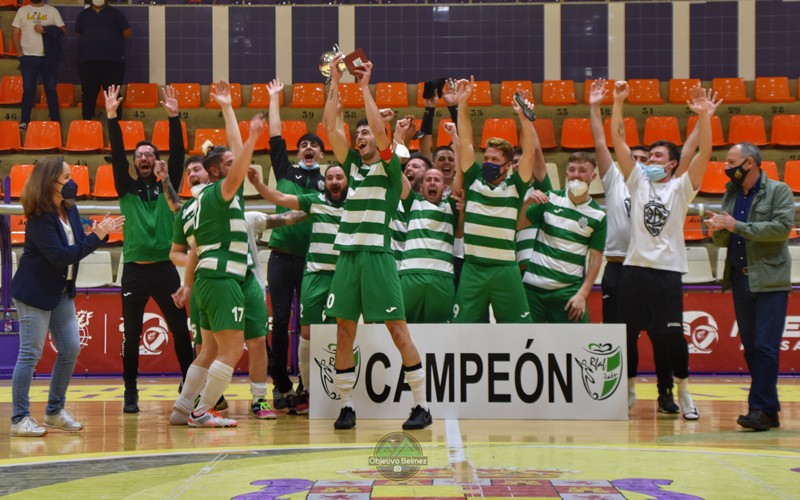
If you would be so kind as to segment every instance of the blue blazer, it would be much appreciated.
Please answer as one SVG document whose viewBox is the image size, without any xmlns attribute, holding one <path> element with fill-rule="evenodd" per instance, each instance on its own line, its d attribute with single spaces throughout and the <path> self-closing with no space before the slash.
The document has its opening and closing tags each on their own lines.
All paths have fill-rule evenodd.
<svg viewBox="0 0 800 500">
<path fill-rule="evenodd" d="M 75 281 L 78 271 L 78 262 L 83 258 L 97 249 L 103 242 L 93 232 L 86 236 L 77 207 L 72 207 L 67 214 L 75 239 L 75 245 L 69 245 L 67 237 L 57 212 L 53 212 L 28 218 L 25 230 L 25 240 L 24 249 L 16 272 L 12 280 L 11 291 L 12 296 L 26 304 L 40 309 L 50 311 L 56 308 L 65 292 L 72 299 L 75 295 Z M 73 265 L 73 280 L 67 283 L 68 265 Z"/>
</svg>

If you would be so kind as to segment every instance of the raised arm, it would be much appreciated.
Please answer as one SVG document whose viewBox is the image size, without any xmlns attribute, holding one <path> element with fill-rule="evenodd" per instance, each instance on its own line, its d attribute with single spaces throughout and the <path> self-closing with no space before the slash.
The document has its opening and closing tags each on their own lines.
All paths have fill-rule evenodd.
<svg viewBox="0 0 800 500">
<path fill-rule="evenodd" d="M 323 121 L 333 153 L 337 160 L 342 163 L 346 160 L 349 149 L 347 138 L 345 134 L 343 112 L 343 106 L 340 99 L 338 86 L 343 73 L 339 69 L 339 63 L 343 56 L 339 54 L 331 63 L 331 81 L 329 85 L 327 97 L 323 114 Z"/>
<path fill-rule="evenodd" d="M 107 116 L 107 124 L 109 140 L 111 148 L 112 166 L 115 188 L 121 197 L 128 192 L 128 188 L 134 181 L 129 172 L 129 164 L 125 152 L 123 139 L 117 116 L 117 110 L 122 101 L 122 97 L 119 96 L 120 86 L 114 85 L 110 85 L 107 89 L 103 91 Z"/>
<path fill-rule="evenodd" d="M 450 136 L 456 168 L 455 169 L 454 178 L 451 187 L 451 192 L 456 194 L 463 199 L 465 199 L 464 188 L 464 178 L 463 171 L 460 167 L 459 159 L 460 157 L 460 138 L 458 133 L 457 124 L 454 122 L 444 124 L 444 131 Z"/>
<path fill-rule="evenodd" d="M 355 69 L 357 81 L 364 99 L 366 117 L 371 131 L 375 139 L 378 151 L 383 151 L 390 147 L 391 143 L 390 139 L 386 132 L 384 118 L 373 97 L 369 88 L 369 85 L 373 64 L 370 60 Z"/>
<path fill-rule="evenodd" d="M 614 102 L 612 112 L 610 131 L 612 138 L 612 142 L 617 159 L 618 165 L 626 181 L 635 165 L 630 149 L 626 142 L 626 137 L 623 119 L 623 105 L 629 93 L 628 83 L 625 80 L 615 81 L 614 98 Z"/>
<path fill-rule="evenodd" d="M 282 135 L 282 130 L 280 112 L 280 97 L 284 89 L 284 85 L 280 80 L 276 78 L 266 85 L 270 97 L 269 114 L 268 118 L 269 124 L 269 131 L 270 137 L 274 137 Z"/>
<path fill-rule="evenodd" d="M 709 100 L 705 91 L 699 86 L 691 88 L 690 99 L 687 103 L 690 109 L 698 115 L 698 120 L 696 128 L 699 129 L 699 148 L 698 152 L 691 161 L 687 171 L 690 180 L 695 191 L 699 190 L 703 178 L 712 153 L 712 140 L 710 118 L 710 109 L 715 105 Z"/>
<path fill-rule="evenodd" d="M 599 175 L 601 180 L 613 165 L 613 159 L 610 151 L 607 145 L 600 107 L 603 100 L 608 95 L 608 90 L 606 86 L 607 82 L 604 78 L 600 78 L 592 82 L 589 96 L 590 116 L 590 121 L 591 129 L 594 141 L 595 155 L 599 170 Z"/>
<path fill-rule="evenodd" d="M 274 204 L 295 210 L 299 210 L 299 204 L 297 196 L 285 194 L 269 186 L 263 182 L 260 174 L 256 168 L 250 168 L 247 174 L 250 181 L 254 186 L 262 197 L 264 199 Z"/>
<path fill-rule="evenodd" d="M 154 172 L 161 180 L 165 190 L 166 200 L 170 209 L 174 213 L 176 213 L 181 209 L 182 203 L 170 180 L 169 171 L 164 161 L 160 160 L 156 160 Z"/>
<path fill-rule="evenodd" d="M 530 182 L 532 175 L 539 182 L 543 181 L 547 175 L 545 159 L 542 151 L 540 142 L 532 121 L 526 117 L 525 112 L 515 98 L 512 102 L 512 106 L 519 118 L 522 132 L 521 141 L 522 153 L 518 165 L 518 171 L 521 179 L 526 183 Z M 518 97 L 530 112 L 532 115 L 534 107 L 533 103 L 528 100 L 526 93 L 518 93 Z"/>
<path fill-rule="evenodd" d="M 221 195 L 225 201 L 229 201 L 234 197 L 244 181 L 250 165 L 255 144 L 258 138 L 263 131 L 264 125 L 264 121 L 263 114 L 259 113 L 252 118 L 250 125 L 250 134 L 242 149 L 241 154 L 235 156 L 233 163 L 227 176 L 223 179 L 221 187 Z M 226 126 L 228 121 L 226 117 Z"/>
<path fill-rule="evenodd" d="M 232 100 L 229 82 L 221 80 L 215 84 L 214 92 L 211 93 L 211 97 L 219 104 L 222 112 L 226 127 L 226 137 L 228 145 L 235 158 L 241 154 L 243 146 L 239 126 L 232 105 Z"/>
<path fill-rule="evenodd" d="M 161 89 L 163 99 L 160 103 L 167 113 L 169 122 L 169 139 L 170 153 L 167 166 L 170 174 L 170 178 L 174 189 L 178 191 L 183 174 L 183 169 L 185 157 L 185 150 L 183 138 L 183 131 L 179 116 L 179 107 L 176 90 L 171 86 L 167 86 Z"/>
<path fill-rule="evenodd" d="M 460 141 L 460 169 L 465 172 L 471 168 L 475 161 L 473 130 L 470 119 L 468 105 L 468 100 L 474 88 L 474 76 L 470 76 L 470 80 L 461 79 L 457 83 L 458 117 L 457 124 Z"/>
<path fill-rule="evenodd" d="M 699 145 L 699 127 L 695 126 L 684 143 L 681 153 L 681 160 L 673 177 L 679 177 L 688 171 L 695 152 Z M 717 108 L 721 104 L 722 100 L 717 98 L 717 93 L 710 89 L 706 89 L 706 98 L 708 99 L 709 111 L 709 121 L 713 116 Z"/>
</svg>

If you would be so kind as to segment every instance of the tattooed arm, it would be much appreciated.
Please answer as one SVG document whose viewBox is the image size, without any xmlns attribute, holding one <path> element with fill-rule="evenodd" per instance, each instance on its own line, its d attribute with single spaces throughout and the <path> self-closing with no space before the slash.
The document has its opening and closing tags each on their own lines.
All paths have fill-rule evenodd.
<svg viewBox="0 0 800 500">
<path fill-rule="evenodd" d="M 177 213 L 180 209 L 182 205 L 182 202 L 177 194 L 173 185 L 169 178 L 169 172 L 165 161 L 157 160 L 154 172 L 162 181 L 162 184 L 165 190 L 165 197 L 169 207 L 173 213 Z"/>
<path fill-rule="evenodd" d="M 291 210 L 291 211 L 268 216 L 266 223 L 266 228 L 269 229 L 291 225 L 305 220 L 308 216 L 306 212 L 298 210 Z"/>
</svg>

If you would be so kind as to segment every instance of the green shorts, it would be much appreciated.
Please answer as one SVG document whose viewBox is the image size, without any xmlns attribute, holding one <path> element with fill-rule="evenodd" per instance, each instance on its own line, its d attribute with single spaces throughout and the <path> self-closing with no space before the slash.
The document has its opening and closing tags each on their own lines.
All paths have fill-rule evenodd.
<svg viewBox="0 0 800 500">
<path fill-rule="evenodd" d="M 194 344 L 202 344 L 201 331 L 199 321 L 200 316 L 199 307 L 196 300 L 196 294 L 192 293 L 190 296 L 189 312 L 190 330 L 194 338 Z"/>
<path fill-rule="evenodd" d="M 454 277 L 441 274 L 425 273 L 402 274 L 400 280 L 408 323 L 444 323 L 451 319 L 455 297 Z"/>
<path fill-rule="evenodd" d="M 531 323 L 531 316 L 518 266 L 514 263 L 507 265 L 485 265 L 477 264 L 466 261 L 463 267 L 456 296 L 456 302 L 453 308 L 453 323 L 482 323 L 486 321 L 490 304 L 497 323 Z"/>
<path fill-rule="evenodd" d="M 333 278 L 333 272 L 314 272 L 304 274 L 301 287 L 300 324 L 304 325 L 332 323 L 335 324 L 335 317 L 326 316 L 325 311 L 326 302 L 330 292 Z"/>
<path fill-rule="evenodd" d="M 532 317 L 534 323 L 589 323 L 588 308 L 588 302 L 586 309 L 582 318 L 576 322 L 569 320 L 565 306 L 576 293 L 580 289 L 580 285 L 571 286 L 557 290 L 547 290 L 525 285 L 525 290 Z"/>
<path fill-rule="evenodd" d="M 201 328 L 215 332 L 226 330 L 244 330 L 244 309 L 245 301 L 241 282 L 231 278 L 196 278 L 193 292 L 196 296 L 200 317 L 199 323 Z"/>
<path fill-rule="evenodd" d="M 331 291 L 327 299 L 325 316 L 357 321 L 362 314 L 365 322 L 382 322 L 392 320 L 405 320 L 405 309 L 402 292 L 393 254 L 384 252 L 341 252 L 337 260 L 337 267 L 331 285 Z"/>
<path fill-rule="evenodd" d="M 242 287 L 245 302 L 244 323 L 244 336 L 245 340 L 250 340 L 266 336 L 268 327 L 268 319 L 264 292 L 253 274 L 249 272 L 248 277 Z M 191 328 L 194 335 L 195 344 L 202 344 L 202 340 L 199 325 L 199 312 L 195 298 L 195 293 L 192 293 L 190 301 L 190 314 Z"/>
</svg>

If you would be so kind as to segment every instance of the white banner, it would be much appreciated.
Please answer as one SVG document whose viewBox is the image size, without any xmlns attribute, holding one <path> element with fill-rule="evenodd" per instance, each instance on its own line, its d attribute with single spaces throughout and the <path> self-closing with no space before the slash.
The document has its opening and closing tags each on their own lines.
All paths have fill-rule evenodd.
<svg viewBox="0 0 800 500">
<path fill-rule="evenodd" d="M 622 325 L 587 324 L 583 325 L 439 324 L 408 325 L 427 374 L 427 395 L 433 419 L 538 419 L 627 420 L 627 379 L 625 329 Z M 358 419 L 405 419 L 414 405 L 411 392 L 403 377 L 401 358 L 384 324 L 359 324 L 354 348 L 356 381 L 353 398 Z M 336 419 L 341 407 L 340 397 L 334 382 L 334 361 L 336 349 L 336 325 L 314 325 L 312 329 L 310 372 L 310 419 Z"/>
</svg>

